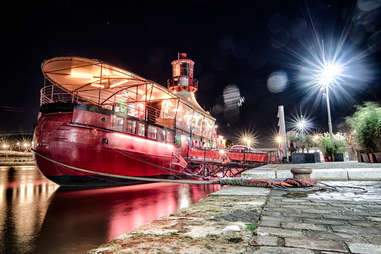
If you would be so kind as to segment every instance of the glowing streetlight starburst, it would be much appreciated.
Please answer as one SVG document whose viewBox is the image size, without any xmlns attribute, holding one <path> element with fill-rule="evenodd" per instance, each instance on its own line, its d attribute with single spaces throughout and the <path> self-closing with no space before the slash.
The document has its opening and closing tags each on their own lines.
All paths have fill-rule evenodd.
<svg viewBox="0 0 381 254">
<path fill-rule="evenodd" d="M 258 142 L 257 136 L 255 132 L 256 131 L 250 130 L 242 130 L 244 131 L 240 131 L 236 138 L 235 137 L 237 143 L 250 147 L 256 146 Z"/>
<path fill-rule="evenodd" d="M 318 76 L 317 79 L 320 85 L 324 87 L 327 86 L 329 87 L 332 83 L 333 84 L 337 83 L 340 79 L 343 72 L 343 68 L 340 64 L 330 63 L 322 67 Z"/>
<path fill-rule="evenodd" d="M 350 22 L 353 18 L 348 15 L 348 25 L 336 28 L 332 26 L 329 28 L 315 24 L 309 13 L 308 28 L 311 34 L 306 34 L 303 38 L 299 38 L 294 47 L 288 47 L 285 49 L 293 58 L 291 65 L 297 72 L 295 80 L 305 95 L 303 99 L 302 103 L 308 103 L 316 107 L 320 102 L 324 100 L 323 94 L 326 94 L 326 88 L 328 89 L 331 97 L 331 102 L 350 103 L 355 102 L 354 97 L 356 90 L 366 89 L 366 86 L 374 79 L 375 75 L 376 69 L 372 68 L 369 56 L 372 52 L 367 49 L 362 50 L 353 46 L 348 39 L 351 27 Z M 325 30 L 318 30 L 317 27 L 323 27 Z M 325 21 L 318 21 L 323 23 Z"/>
<path fill-rule="evenodd" d="M 295 115 L 297 116 L 292 116 L 289 125 L 292 129 L 293 130 L 299 133 L 308 133 L 312 130 L 313 126 L 313 123 L 311 119 L 306 116 L 302 115 Z"/>
</svg>

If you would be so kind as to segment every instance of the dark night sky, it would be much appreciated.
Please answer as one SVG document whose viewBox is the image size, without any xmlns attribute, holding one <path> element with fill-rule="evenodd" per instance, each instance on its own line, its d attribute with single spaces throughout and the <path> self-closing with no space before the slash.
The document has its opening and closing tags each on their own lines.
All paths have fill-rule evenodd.
<svg viewBox="0 0 381 254">
<path fill-rule="evenodd" d="M 199 103 L 216 117 L 222 133 L 229 136 L 248 128 L 255 130 L 263 146 L 269 145 L 277 123 L 277 105 L 284 103 L 287 117 L 301 109 L 300 102 L 305 96 L 296 78 L 296 70 L 292 64 L 296 62 L 289 49 L 298 51 L 300 42 L 311 36 L 311 18 L 320 34 L 337 34 L 350 25 L 347 43 L 361 51 L 366 51 L 369 44 L 380 45 L 380 34 L 369 39 L 381 29 L 381 8 L 363 11 L 356 1 L 323 1 L 252 1 L 249 5 L 239 1 L 177 1 L 171 4 L 164 4 L 160 1 L 125 1 L 123 6 L 106 1 L 99 2 L 95 1 L 85 2 L 61 0 L 21 8 L 15 4 L 12 8 L 2 10 L 8 14 L 1 17 L 2 29 L 2 71 L 3 77 L 0 107 L 0 133 L 30 130 L 36 119 L 39 106 L 39 90 L 42 86 L 41 62 L 45 59 L 58 56 L 77 56 L 100 59 L 106 62 L 131 71 L 164 85 L 171 74 L 170 61 L 177 57 L 177 52 L 186 52 L 195 62 L 195 77 L 200 80 L 197 96 Z M 380 49 L 365 59 L 374 73 L 370 82 L 358 83 L 361 88 L 352 95 L 357 104 L 369 100 L 381 102 L 380 65 Z M 235 84 L 246 99 L 239 111 L 239 118 L 224 114 L 223 89 L 230 84 Z M 288 74 L 289 82 L 285 91 L 275 94 L 267 89 L 267 80 L 271 72 L 282 70 Z M 301 110 L 313 115 L 316 128 L 327 131 L 325 103 L 312 107 L 308 102 Z M 332 112 L 336 129 L 346 116 L 353 112 L 353 102 L 333 101 Z M 360 21 L 365 19 L 367 23 L 358 29 Z"/>
</svg>

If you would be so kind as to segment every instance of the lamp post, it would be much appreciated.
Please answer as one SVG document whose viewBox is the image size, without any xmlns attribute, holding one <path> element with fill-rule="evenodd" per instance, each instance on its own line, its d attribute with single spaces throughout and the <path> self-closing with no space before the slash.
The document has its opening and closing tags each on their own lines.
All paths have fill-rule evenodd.
<svg viewBox="0 0 381 254">
<path fill-rule="evenodd" d="M 318 79 L 319 84 L 325 89 L 326 100 L 327 108 L 328 120 L 328 124 L 329 132 L 330 136 L 333 136 L 332 126 L 332 122 L 330 109 L 329 92 L 329 87 L 334 84 L 336 80 L 340 75 L 342 71 L 342 67 L 339 65 L 334 63 L 330 63 L 323 66 L 319 74 Z"/>
<path fill-rule="evenodd" d="M 325 86 L 326 103 L 327 105 L 328 122 L 329 133 L 331 137 L 332 136 L 333 136 L 332 126 L 332 122 L 330 108 L 329 93 L 328 86 Z"/>
</svg>

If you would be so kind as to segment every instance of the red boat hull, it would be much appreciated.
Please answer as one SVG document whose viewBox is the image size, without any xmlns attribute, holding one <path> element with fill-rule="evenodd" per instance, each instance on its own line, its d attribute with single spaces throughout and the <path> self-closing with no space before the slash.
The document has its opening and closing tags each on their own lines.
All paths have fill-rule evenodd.
<svg viewBox="0 0 381 254">
<path fill-rule="evenodd" d="M 131 179 L 121 179 L 125 176 L 153 178 L 166 178 L 181 175 L 181 168 L 174 166 L 176 147 L 172 144 L 155 141 L 145 138 L 101 128 L 75 124 L 71 123 L 72 113 L 45 114 L 39 120 L 35 129 L 34 144 L 35 156 L 38 168 L 47 178 L 62 186 L 89 187 L 117 185 L 136 184 L 142 182 Z M 77 168 L 96 173 L 90 173 L 77 170 Z"/>
</svg>

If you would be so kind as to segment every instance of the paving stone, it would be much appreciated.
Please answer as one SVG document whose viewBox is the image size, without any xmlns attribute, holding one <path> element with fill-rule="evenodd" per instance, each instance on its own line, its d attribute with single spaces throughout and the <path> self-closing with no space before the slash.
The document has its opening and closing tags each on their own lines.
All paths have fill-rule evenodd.
<svg viewBox="0 0 381 254">
<path fill-rule="evenodd" d="M 348 222 L 344 220 L 337 220 L 321 219 L 317 219 L 305 218 L 304 217 L 303 222 L 308 223 L 320 224 L 327 225 L 343 225 L 348 224 Z"/>
<path fill-rule="evenodd" d="M 375 225 L 374 223 L 367 221 L 349 221 L 350 224 L 354 226 L 358 226 L 367 227 Z"/>
<path fill-rule="evenodd" d="M 276 220 L 264 220 L 262 219 L 261 223 L 260 221 L 260 226 L 273 227 L 278 227 L 279 229 L 280 225 L 280 221 Z"/>
<path fill-rule="evenodd" d="M 312 213 L 301 213 L 303 214 L 295 213 L 289 213 L 289 211 L 288 211 L 284 213 L 285 216 L 296 217 L 303 219 L 304 218 L 314 218 L 318 219 L 322 218 L 322 214 Z"/>
<path fill-rule="evenodd" d="M 346 220 L 354 220 L 358 221 L 361 220 L 365 220 L 365 217 L 356 216 L 340 215 L 323 215 L 323 217 L 329 219 Z"/>
<path fill-rule="evenodd" d="M 298 231 L 285 229 L 277 228 L 265 227 L 261 227 L 261 226 L 256 229 L 257 236 L 258 235 L 263 235 L 261 236 L 270 235 L 284 237 L 303 237 L 303 235 L 302 231 Z"/>
<path fill-rule="evenodd" d="M 288 247 L 293 247 L 310 249 L 317 250 L 335 251 L 340 252 L 348 252 L 344 243 L 339 241 L 325 240 L 317 240 L 309 238 L 285 238 L 285 246 Z"/>
<path fill-rule="evenodd" d="M 305 233 L 308 238 L 317 239 L 339 240 L 347 240 L 345 241 L 357 239 L 363 240 L 364 239 L 357 236 L 355 239 L 352 234 L 338 233 L 329 232 L 325 231 L 307 231 Z"/>
<path fill-rule="evenodd" d="M 349 180 L 381 180 L 381 172 L 379 169 L 375 168 L 364 168 L 358 169 L 352 168 L 348 168 L 347 171 Z"/>
<path fill-rule="evenodd" d="M 347 243 L 347 244 L 349 248 L 352 253 L 365 254 L 381 254 L 381 245 L 377 245 L 364 243 Z"/>
<path fill-rule="evenodd" d="M 381 230 L 373 227 L 367 227 L 349 226 L 339 226 L 333 225 L 332 227 L 333 231 L 357 235 L 361 235 L 374 234 L 380 235 L 381 234 Z"/>
<path fill-rule="evenodd" d="M 262 214 L 266 216 L 271 216 L 274 217 L 281 216 L 283 215 L 279 212 L 276 212 L 264 211 Z"/>
<path fill-rule="evenodd" d="M 315 209 L 305 209 L 305 208 L 301 210 L 303 214 L 305 213 L 320 214 L 334 214 L 337 212 L 334 210 L 325 210 L 319 209 L 321 210 Z"/>
<path fill-rule="evenodd" d="M 259 235 L 253 237 L 253 238 L 250 242 L 251 245 L 260 245 L 273 246 L 277 246 L 278 244 L 278 239 L 277 237 L 269 236 L 257 236 Z"/>
<path fill-rule="evenodd" d="M 310 250 L 302 249 L 298 248 L 294 248 L 276 247 L 260 247 L 259 249 L 248 253 L 257 254 L 314 254 L 314 252 Z"/>
<path fill-rule="evenodd" d="M 370 220 L 376 222 L 381 222 L 381 217 L 366 217 Z"/>
<path fill-rule="evenodd" d="M 365 241 L 362 242 L 368 242 L 372 244 L 376 244 L 376 245 L 381 243 L 381 235 L 369 235 L 365 236 Z"/>
<path fill-rule="evenodd" d="M 233 186 L 229 186 L 231 187 L 223 188 L 220 190 L 209 195 L 212 196 L 226 195 L 233 196 L 246 196 L 261 195 L 265 195 L 269 194 L 270 190 L 271 189 L 265 188 L 257 188 L 249 187 Z"/>
<path fill-rule="evenodd" d="M 322 251 L 321 250 L 320 254 L 338 254 L 338 252 Z M 348 252 L 343 252 L 346 253 L 350 253 Z"/>
<path fill-rule="evenodd" d="M 281 223 L 281 225 L 283 228 L 294 229 L 303 229 L 310 230 L 321 231 L 325 231 L 328 229 L 322 225 L 318 225 L 305 223 L 301 223 L 287 222 L 283 222 L 285 223 Z"/>
<path fill-rule="evenodd" d="M 266 216 L 262 216 L 262 221 L 267 220 L 283 221 L 284 222 L 292 222 L 297 221 L 298 218 L 294 217 L 278 217 Z"/>
</svg>

